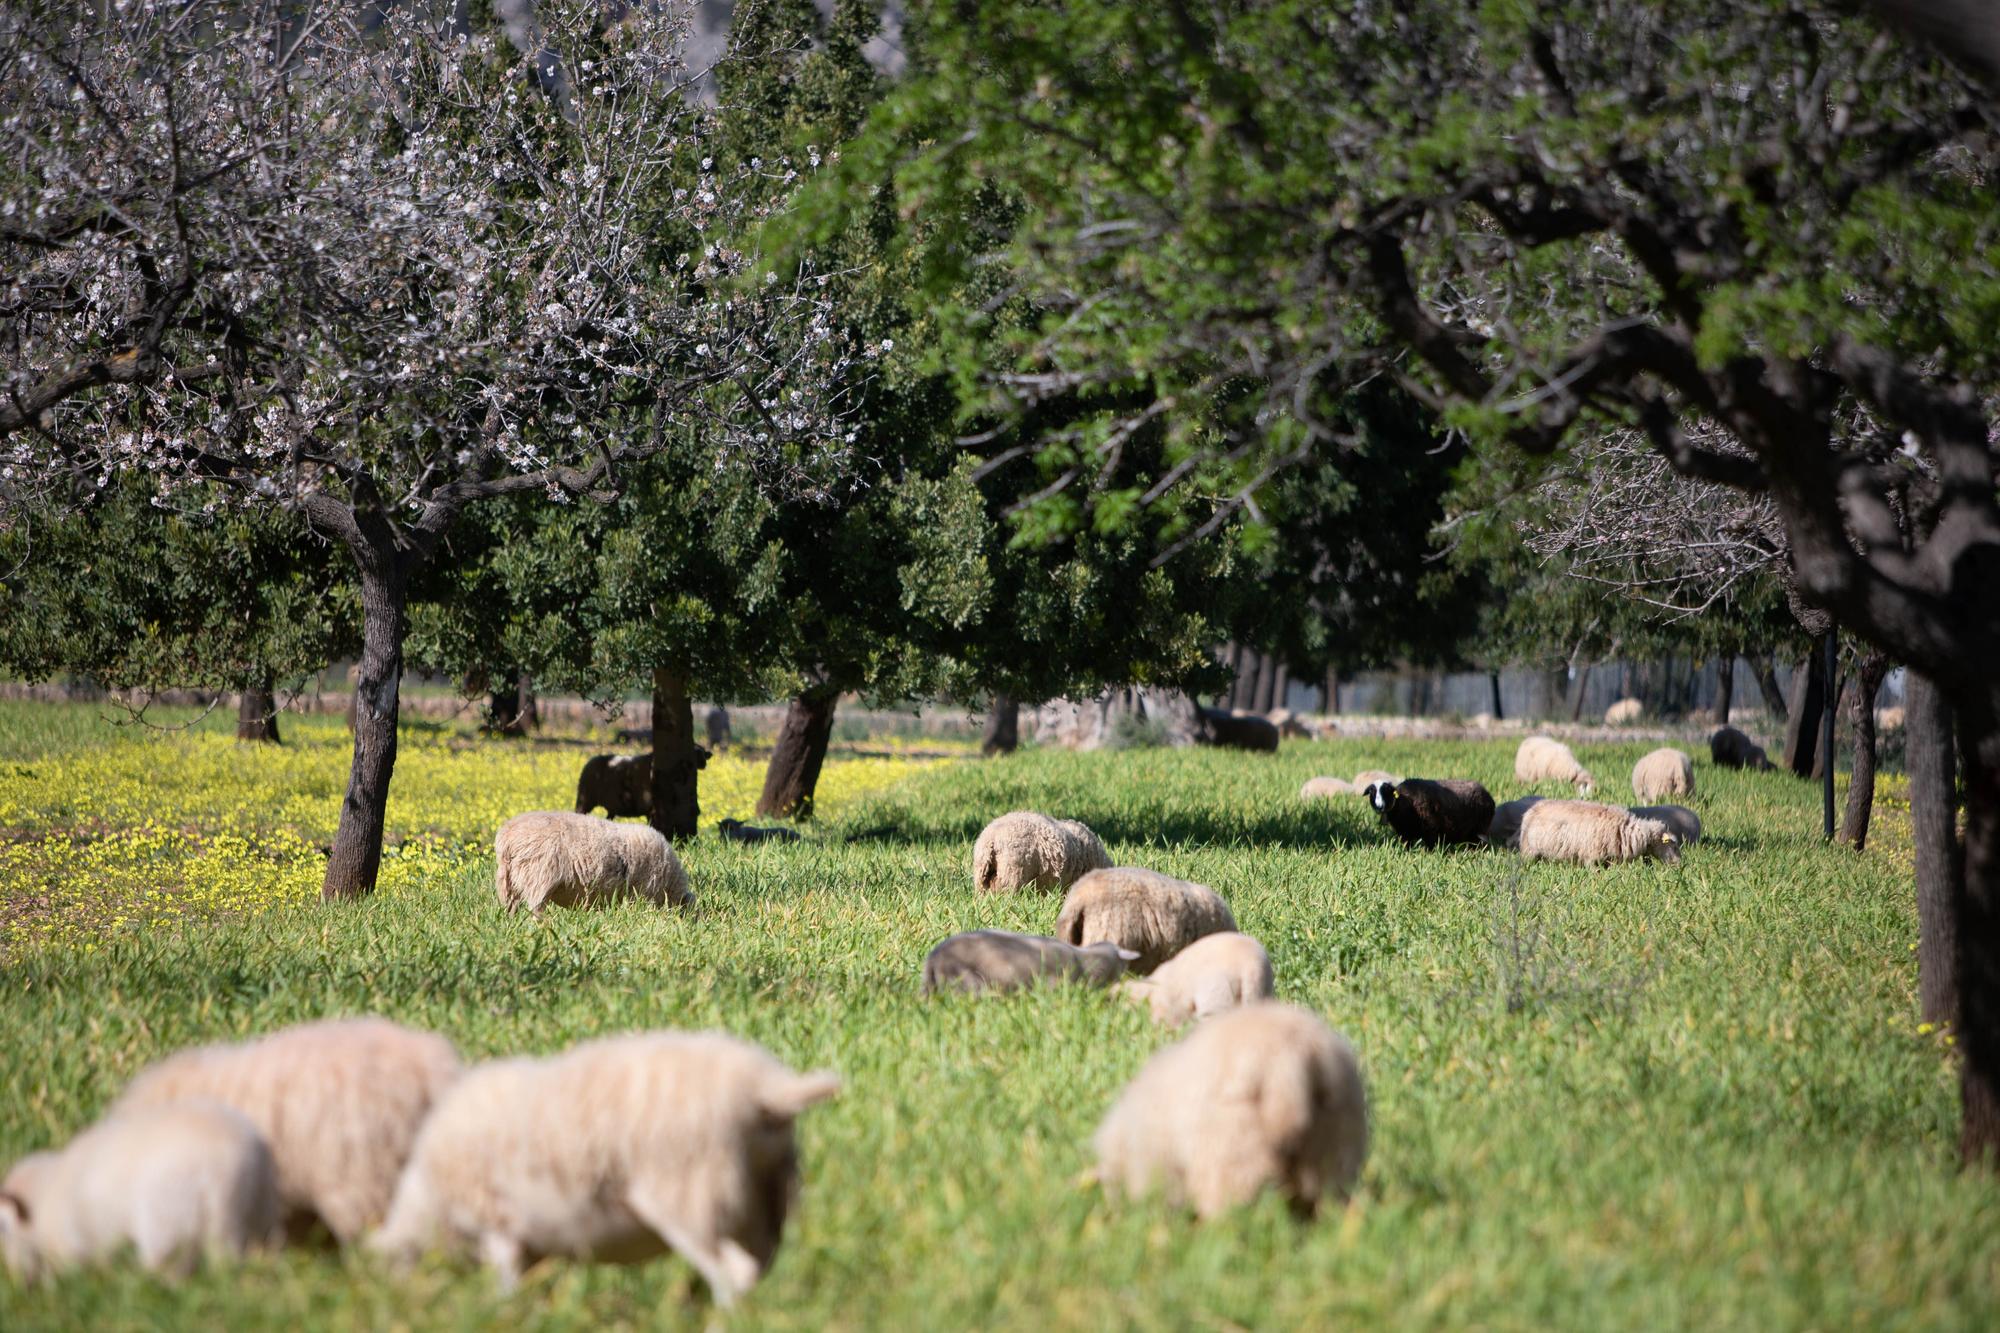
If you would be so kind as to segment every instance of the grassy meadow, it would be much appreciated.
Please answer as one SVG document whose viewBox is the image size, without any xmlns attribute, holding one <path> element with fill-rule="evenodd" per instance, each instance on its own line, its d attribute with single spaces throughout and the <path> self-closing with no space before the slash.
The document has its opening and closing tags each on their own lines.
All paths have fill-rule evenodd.
<svg viewBox="0 0 2000 1333">
<path fill-rule="evenodd" d="M 178 1047 L 331 1014 L 376 1012 L 447 1033 L 469 1058 L 554 1048 L 631 1027 L 727 1027 L 798 1066 L 837 1068 L 846 1090 L 801 1120 L 805 1194 L 772 1274 L 737 1310 L 719 1317 L 679 1259 L 632 1268 L 545 1262 L 504 1298 L 478 1269 L 438 1260 L 397 1278 L 363 1255 L 286 1251 L 169 1286 L 122 1265 L 26 1290 L 0 1280 L 0 1329 L 730 1327 L 784 1329 L 1444 1327 L 1985 1328 L 2000 1326 L 2000 1187 L 1954 1170 L 1956 1096 L 1949 1036 L 1918 1026 L 1908 835 L 1893 783 L 1881 794 L 1876 845 L 1862 856 L 1819 843 L 1817 790 L 1786 776 L 1697 770 L 1708 840 L 1678 866 L 1526 867 L 1496 850 L 1425 853 L 1394 846 L 1360 801 L 1301 805 L 1302 780 L 1364 768 L 1484 779 L 1501 800 L 1517 793 L 1507 741 L 1288 743 L 1277 757 L 1203 751 L 1027 752 L 988 763 L 834 756 L 805 843 L 739 848 L 706 833 L 683 852 L 701 904 L 691 916 L 633 906 L 528 919 L 503 914 L 492 897 L 490 834 L 507 813 L 568 803 L 583 746 L 481 739 L 448 727 L 410 729 L 389 810 L 391 858 L 373 901 L 328 911 L 313 896 L 345 769 L 340 723 L 291 720 L 283 749 L 236 747 L 215 719 L 173 735 L 111 727 L 90 707 L 0 705 L 0 1160 L 65 1138 L 94 1118 L 142 1063 Z M 1154 1202 L 1114 1206 L 1082 1182 L 1091 1132 L 1118 1089 L 1162 1042 L 1139 1011 L 1093 991 L 922 1001 L 917 965 L 940 936 L 980 926 L 1049 931 L 1057 897 L 980 898 L 970 889 L 969 846 L 988 817 L 1023 806 L 1084 818 L 1118 859 L 1212 884 L 1272 953 L 1281 998 L 1316 1008 L 1356 1042 L 1370 1082 L 1374 1146 L 1357 1198 L 1301 1225 L 1272 1200 L 1205 1226 Z M 704 823 L 748 811 L 760 774 L 751 758 L 726 758 L 704 775 Z M 1613 801 L 1651 741 L 1578 747 Z"/>
</svg>

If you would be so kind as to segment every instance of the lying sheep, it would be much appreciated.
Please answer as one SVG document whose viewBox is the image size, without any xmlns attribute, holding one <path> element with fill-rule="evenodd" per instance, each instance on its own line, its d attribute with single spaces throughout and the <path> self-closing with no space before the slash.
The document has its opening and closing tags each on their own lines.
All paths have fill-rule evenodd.
<svg viewBox="0 0 2000 1333">
<path fill-rule="evenodd" d="M 1369 786 L 1382 783 L 1397 784 L 1403 779 L 1382 770 L 1363 770 L 1354 777 L 1352 786 L 1357 793 L 1365 793 Z"/>
<path fill-rule="evenodd" d="M 1224 899 L 1207 887 L 1134 866 L 1095 870 L 1079 879 L 1067 893 L 1058 916 L 1056 937 L 1079 948 L 1107 940 L 1136 954 L 1131 971 L 1148 974 L 1199 938 L 1221 931 L 1235 931 L 1236 923 Z"/>
<path fill-rule="evenodd" d="M 745 843 L 759 843 L 768 841 L 785 842 L 796 842 L 802 837 L 797 831 L 779 826 L 761 827 L 747 825 L 733 818 L 725 818 L 718 823 L 718 831 L 723 840 Z"/>
<path fill-rule="evenodd" d="M 1016 811 L 994 818 L 980 833 L 973 850 L 973 876 L 976 889 L 984 894 L 1034 889 L 1066 889 L 1084 874 L 1111 866 L 1111 860 L 1095 833 L 1079 821 L 1057 819 L 1031 811 Z"/>
<path fill-rule="evenodd" d="M 1587 865 L 1602 865 L 1652 856 L 1672 865 L 1680 860 L 1678 840 L 1661 821 L 1637 816 L 1624 808 L 1576 800 L 1546 800 L 1529 809 L 1522 821 L 1519 842 L 1522 859 L 1567 861 Z"/>
<path fill-rule="evenodd" d="M 1692 757 L 1677 748 L 1663 747 L 1646 754 L 1635 766 L 1632 776 L 1632 788 L 1641 802 L 1653 802 L 1670 795 L 1692 796 L 1696 788 Z"/>
<path fill-rule="evenodd" d="M 1368 1145 L 1367 1099 L 1356 1056 L 1350 1044 L 1310 1011 L 1266 1000 L 1225 1013 L 1200 1025 L 1189 1037 L 1157 1053 L 1122 1092 L 1095 1134 L 1096 1178 L 1110 1191 L 1133 1198 L 1158 1188 L 1172 1204 L 1190 1206 L 1204 1219 L 1249 1202 L 1266 1187 L 1277 1190 L 1297 1212 L 1311 1214 L 1327 1193 L 1344 1198 L 1359 1177 Z"/>
<path fill-rule="evenodd" d="M 1368 800 L 1380 818 L 1392 828 L 1405 844 L 1432 847 L 1477 843 L 1485 837 L 1495 815 L 1495 802 L 1482 784 L 1467 780 L 1430 780 L 1411 778 L 1395 784 L 1379 782 L 1367 787 Z"/>
<path fill-rule="evenodd" d="M 994 930 L 981 930 L 952 935 L 935 946 L 924 959 L 921 988 L 926 996 L 944 988 L 968 993 L 1013 991 L 1047 983 L 1078 983 L 1102 988 L 1117 980 L 1139 955 L 1107 941 L 1080 948 L 1049 937 Z"/>
<path fill-rule="evenodd" d="M 1211 708 L 1197 705 L 1197 737 L 1204 743 L 1218 747 L 1273 753 L 1279 749 L 1279 729 L 1268 719 L 1257 715 Z"/>
<path fill-rule="evenodd" d="M 1608 725 L 1625 725 L 1640 721 L 1644 711 L 1643 705 L 1639 700 L 1631 698 L 1623 698 L 1609 706 L 1604 715 L 1604 722 Z"/>
<path fill-rule="evenodd" d="M 1698 843 L 1702 837 L 1702 826 L 1699 818 L 1694 811 L 1682 806 L 1669 804 L 1628 808 L 1630 813 L 1640 819 L 1655 820 L 1663 824 L 1682 847 Z"/>
<path fill-rule="evenodd" d="M 601 806 L 610 818 L 649 816 L 652 806 L 652 752 L 635 755 L 598 754 L 586 761 L 579 776 L 575 805 L 575 813 L 586 815 Z"/>
<path fill-rule="evenodd" d="M 553 1255 L 632 1263 L 674 1250 L 701 1272 L 718 1305 L 727 1306 L 759 1280 L 772 1261 L 799 1185 L 793 1123 L 805 1109 L 836 1094 L 840 1081 L 830 1072 L 794 1073 L 761 1047 L 722 1033 L 650 1032 L 591 1040 L 550 1058 L 499 1060 L 473 1068 L 441 1101 L 422 1129 L 386 1222 L 370 1246 L 406 1263 L 433 1246 L 479 1254 L 509 1290 L 525 1265 Z"/>
<path fill-rule="evenodd" d="M 548 903 L 567 907 L 600 905 L 625 897 L 639 897 L 657 905 L 692 906 L 694 899 L 680 861 L 662 834 L 647 825 L 620 823 L 585 814 L 547 811 L 517 815 L 503 824 L 495 838 L 495 887 L 500 903 L 511 912 L 524 907 L 538 915 Z"/>
<path fill-rule="evenodd" d="M 1720 727 L 1710 738 L 1711 760 L 1719 767 L 1768 771 L 1773 767 L 1764 748 L 1756 744 L 1743 732 L 1731 726 Z"/>
<path fill-rule="evenodd" d="M 1528 809 L 1547 798 L 1537 795 L 1531 795 L 1506 802 L 1497 806 L 1486 836 L 1489 845 L 1511 848 L 1518 848 L 1521 822 Z"/>
<path fill-rule="evenodd" d="M 1515 778 L 1524 783 L 1560 782 L 1572 784 L 1580 796 L 1589 796 L 1595 789 L 1594 777 L 1580 763 L 1567 745 L 1546 736 L 1531 736 L 1523 740 L 1517 750 L 1515 762 Z"/>
<path fill-rule="evenodd" d="M 1341 778 L 1325 776 L 1317 776 L 1308 780 L 1301 788 L 1300 795 L 1302 800 L 1329 799 L 1334 797 L 1356 794 L 1357 790 L 1354 785 Z"/>
<path fill-rule="evenodd" d="M 1168 1027 L 1179 1027 L 1191 1019 L 1207 1018 L 1274 995 L 1273 969 L 1267 952 L 1257 940 L 1245 934 L 1225 931 L 1203 936 L 1162 964 L 1150 977 L 1122 981 L 1119 992 L 1131 1001 L 1147 1005 L 1155 1022 Z"/>
<path fill-rule="evenodd" d="M 246 1117 L 216 1102 L 195 1101 L 130 1110 L 108 1117 L 75 1137 L 62 1150 L 33 1153 L 17 1162 L 0 1183 L 0 1254 L 22 1282 L 112 1257 L 130 1244 L 145 1269 L 184 1277 L 202 1257 L 235 1257 L 279 1239 L 279 1202 L 271 1150 Z"/>
</svg>

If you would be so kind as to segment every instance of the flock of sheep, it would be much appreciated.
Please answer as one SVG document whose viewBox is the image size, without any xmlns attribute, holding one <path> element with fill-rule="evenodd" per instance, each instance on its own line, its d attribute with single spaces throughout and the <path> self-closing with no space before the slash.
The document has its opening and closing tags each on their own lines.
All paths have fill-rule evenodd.
<svg viewBox="0 0 2000 1333">
<path fill-rule="evenodd" d="M 836 1074 L 793 1072 L 761 1047 L 721 1032 L 644 1032 L 587 1041 L 557 1055 L 464 1065 L 447 1039 L 373 1017 L 310 1022 L 248 1041 L 183 1050 L 140 1072 L 102 1120 L 60 1148 L 23 1157 L 0 1182 L 0 1254 L 24 1280 L 133 1249 L 146 1267 L 170 1273 L 321 1229 L 405 1263 L 432 1249 L 479 1257 L 506 1287 L 544 1255 L 632 1262 L 672 1250 L 691 1262 L 723 1306 L 754 1285 L 771 1263 L 798 1187 L 795 1119 L 840 1089 Z M 982 894 L 1063 891 L 1052 937 L 979 930 L 941 940 L 922 962 L 923 991 L 1005 992 L 1054 983 L 1114 988 L 1167 1028 L 1202 1020 L 1192 1034 L 1156 1053 L 1112 1103 L 1094 1136 L 1097 1181 L 1120 1196 L 1156 1192 L 1206 1218 L 1272 1190 L 1302 1213 L 1353 1188 L 1368 1148 L 1367 1097 L 1354 1047 L 1313 1012 L 1275 1001 L 1271 959 L 1213 889 L 1140 867 L 1114 867 L 1100 839 L 1080 822 L 1020 810 L 992 820 L 973 847 L 973 884 Z M 1306 798 L 1358 792 L 1406 843 L 1517 845 L 1523 857 L 1601 864 L 1650 856 L 1671 862 L 1701 834 L 1698 817 L 1681 805 L 1622 807 L 1530 795 L 1498 805 L 1478 782 L 1397 778 L 1380 771 L 1306 783 Z M 496 836 L 496 894 L 507 909 L 587 906 L 635 896 L 662 905 L 692 905 L 688 877 L 669 843 L 652 828 L 563 811 L 510 818 Z M 1587 798 L 1596 784 L 1566 745 L 1531 736 L 1515 757 L 1521 783 L 1565 783 Z M 1632 780 L 1641 801 L 1694 793 L 1693 763 L 1682 751 L 1662 748 L 1640 760 Z M 1769 767 L 1749 739 L 1726 727 L 1710 745 L 1718 764 Z"/>
</svg>

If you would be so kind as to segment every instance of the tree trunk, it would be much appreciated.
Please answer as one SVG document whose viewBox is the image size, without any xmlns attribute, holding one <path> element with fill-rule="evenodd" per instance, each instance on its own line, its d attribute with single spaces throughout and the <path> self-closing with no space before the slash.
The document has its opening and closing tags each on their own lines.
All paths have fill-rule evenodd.
<svg viewBox="0 0 2000 1333">
<path fill-rule="evenodd" d="M 1259 711 L 1265 715 L 1278 708 L 1287 706 L 1290 676 L 1289 667 L 1281 662 L 1275 670 L 1270 700 Z"/>
<path fill-rule="evenodd" d="M 812 816 L 815 789 L 829 743 L 838 696 L 837 691 L 821 688 L 809 690 L 791 701 L 782 724 L 767 771 L 765 784 L 755 813 L 808 820 Z"/>
<path fill-rule="evenodd" d="M 1768 713 L 1777 721 L 1782 723 L 1788 721 L 1788 712 L 1784 695 L 1776 676 L 1774 663 L 1768 659 L 1762 659 L 1756 672 L 1756 680 Z"/>
<path fill-rule="evenodd" d="M 1229 681 L 1215 697 L 1215 705 L 1219 708 L 1227 708 L 1236 685 L 1242 651 L 1241 647 L 1233 641 L 1228 641 L 1222 647 L 1219 658 L 1220 663 L 1231 673 Z"/>
<path fill-rule="evenodd" d="M 652 718 L 653 750 L 650 825 L 670 840 L 680 841 L 695 837 L 698 832 L 698 773 L 708 757 L 706 751 L 698 748 L 694 738 L 691 703 L 685 675 L 671 668 L 655 666 L 652 677 Z"/>
<path fill-rule="evenodd" d="M 995 694 L 991 701 L 980 753 L 986 756 L 1013 752 L 1018 748 L 1019 734 L 1019 706 L 1016 700 L 1004 694 Z"/>
<path fill-rule="evenodd" d="M 236 735 L 238 741 L 281 744 L 274 691 L 274 683 L 270 673 L 264 673 L 255 684 L 245 688 L 240 695 Z"/>
<path fill-rule="evenodd" d="M 1957 827 L 1956 749 L 1952 711 L 1940 691 L 1928 679 L 1912 671 L 1907 674 L 1905 692 L 1907 760 L 1915 858 L 1919 928 L 1918 964 L 1921 1013 L 1925 1021 L 1942 1024 L 1953 1020 L 1958 1009 L 1955 913 L 1962 888 L 1963 862 Z"/>
<path fill-rule="evenodd" d="M 1260 684 L 1260 676 L 1267 666 L 1263 655 L 1255 649 L 1247 646 L 1243 649 L 1239 672 L 1232 689 L 1228 704 L 1231 710 L 1249 710 L 1253 706 Z"/>
<path fill-rule="evenodd" d="M 503 687 L 499 686 L 490 689 L 486 725 L 486 730 L 493 733 L 510 734 L 518 731 L 518 694 L 510 683 Z"/>
<path fill-rule="evenodd" d="M 1965 1164 L 2000 1170 L 2000 701 L 1991 689 L 1958 702 L 1959 748 L 1963 770 L 1966 818 L 1962 875 L 1956 916 L 1959 1016 L 1955 1031 L 1961 1056 L 1961 1155 Z"/>
<path fill-rule="evenodd" d="M 393 549 L 357 553 L 363 620 L 363 648 L 354 683 L 353 750 L 349 779 L 323 883 L 323 901 L 363 898 L 374 891 L 381 858 L 388 793 L 396 757 L 406 613 L 407 571 Z"/>
<path fill-rule="evenodd" d="M 1718 673 L 1712 720 L 1717 727 L 1728 724 L 1732 704 L 1735 675 L 1735 655 L 1729 655 L 1722 658 L 1718 665 Z"/>
<path fill-rule="evenodd" d="M 515 713 L 517 731 L 523 734 L 539 731 L 539 709 L 532 678 L 525 670 L 518 674 Z"/>
<path fill-rule="evenodd" d="M 1825 678 L 1816 654 L 1810 654 L 1794 672 L 1791 697 L 1786 710 L 1787 728 L 1781 756 L 1783 766 L 1799 777 L 1812 777 L 1818 773 L 1817 764 L 1820 714 L 1826 703 Z"/>
<path fill-rule="evenodd" d="M 1336 668 L 1330 667 L 1326 670 L 1323 690 L 1325 701 L 1325 710 L 1328 716 L 1338 715 L 1340 711 L 1340 684 L 1339 673 Z"/>
<path fill-rule="evenodd" d="M 1874 701 L 1889 665 L 1887 655 L 1871 649 L 1863 657 L 1859 665 L 1852 697 L 1853 757 L 1850 786 L 1838 840 L 1858 850 L 1865 850 L 1874 796 L 1876 760 L 1876 733 L 1874 717 Z"/>
<path fill-rule="evenodd" d="M 1592 668 L 1588 662 L 1579 668 L 1569 709 L 1570 722 L 1574 723 L 1579 720 L 1587 695 L 1588 683 Z"/>
<path fill-rule="evenodd" d="M 1502 705 L 1501 678 L 1499 671 L 1488 671 L 1491 696 L 1491 716 L 1496 721 L 1502 720 L 1504 716 Z"/>
</svg>

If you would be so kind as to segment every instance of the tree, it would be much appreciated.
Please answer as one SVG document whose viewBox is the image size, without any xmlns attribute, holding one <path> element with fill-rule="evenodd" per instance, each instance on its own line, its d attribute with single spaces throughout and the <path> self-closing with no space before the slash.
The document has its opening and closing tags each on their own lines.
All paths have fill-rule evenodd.
<svg viewBox="0 0 2000 1333">
<path fill-rule="evenodd" d="M 1393 377 L 1485 449 L 1551 456 L 1612 429 L 1637 430 L 1681 474 L 1771 498 L 1782 522 L 1800 598 L 1935 683 L 1957 715 L 1966 795 L 1964 886 L 1957 899 L 1964 1156 L 2000 1161 L 2000 676 L 2000 513 L 1993 482 L 2000 348 L 1981 333 L 2000 291 L 1994 100 L 1968 76 L 1831 6 L 1772 1 L 1639 8 L 1596 0 L 1334 5 L 1297 1 L 1237 9 L 1110 3 L 1071 13 L 1008 4 L 929 13 L 927 70 L 885 122 L 930 124 L 936 148 L 897 169 L 904 207 L 927 206 L 1008 172 L 1038 207 L 1007 253 L 1050 312 L 1017 346 L 1037 367 L 992 383 L 996 393 L 1030 400 L 1041 383 L 1118 382 L 1139 367 L 1189 394 L 1248 383 L 1267 408 L 1258 429 L 1204 447 L 1189 476 L 1247 506 L 1265 476 L 1332 425 L 1301 409 L 1301 388 L 1328 375 Z M 1733 448 L 1703 442 L 1705 422 L 1725 433 Z"/>
<path fill-rule="evenodd" d="M 0 271 L 10 275 L 0 427 L 8 515 L 31 485 L 58 502 L 128 475 L 220 485 L 248 506 L 289 510 L 344 547 L 354 562 L 362 612 L 354 760 L 322 892 L 333 899 L 373 889 L 393 765 L 409 584 L 468 506 L 505 496 L 604 497 L 627 464 L 689 429 L 715 430 L 740 467 L 780 466 L 840 445 L 829 406 L 846 360 L 808 283 L 749 291 L 735 283 L 750 258 L 714 238 L 771 198 L 762 181 L 717 173 L 704 150 L 713 114 L 687 95 L 686 8 L 633 8 L 607 27 L 595 3 L 540 3 L 519 53 L 492 20 L 469 32 L 405 9 L 325 10 L 303 25 L 290 2 L 200 1 L 128 12 L 31 2 L 0 18 L 1 194 L 15 211 L 0 221 Z"/>
</svg>

